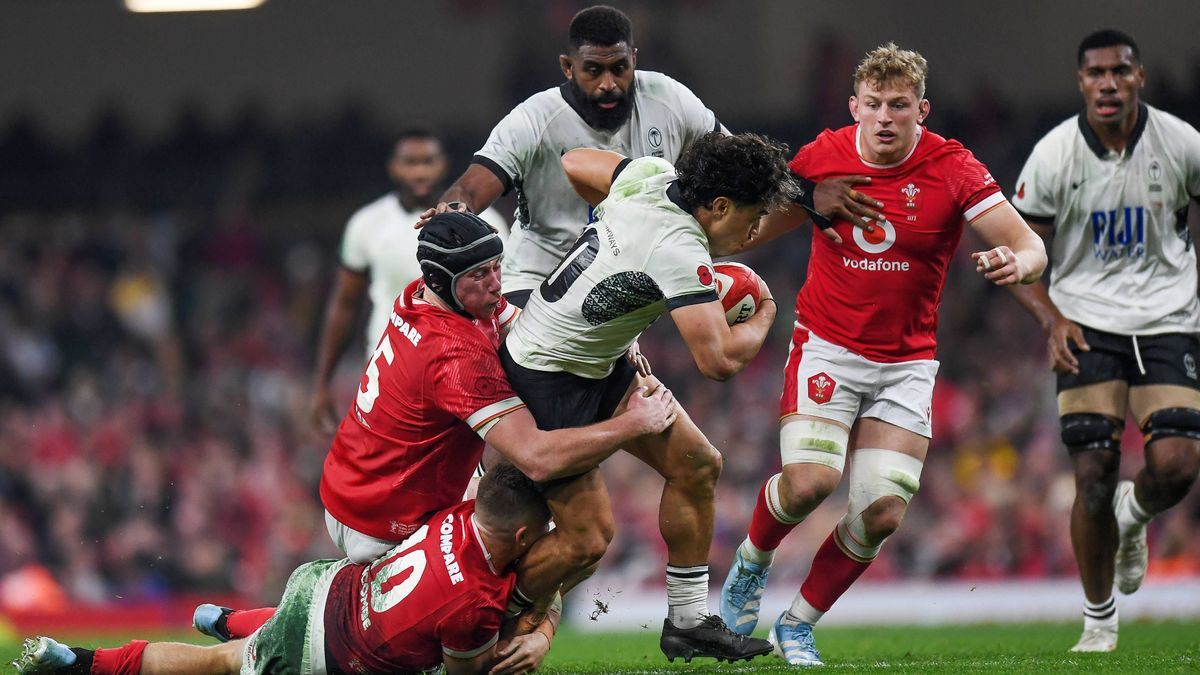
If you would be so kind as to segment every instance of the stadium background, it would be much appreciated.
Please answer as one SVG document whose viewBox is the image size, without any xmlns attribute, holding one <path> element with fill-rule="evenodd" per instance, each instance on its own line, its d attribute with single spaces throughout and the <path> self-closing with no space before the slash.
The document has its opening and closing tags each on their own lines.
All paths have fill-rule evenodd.
<svg viewBox="0 0 1200 675">
<path fill-rule="evenodd" d="M 398 130 L 430 126 L 445 138 L 457 175 L 495 122 L 521 99 L 562 79 L 557 66 L 569 19 L 584 3 L 483 0 L 424 2 L 273 0 L 255 11 L 214 14 L 131 15 L 115 0 L 6 0 L 0 9 L 0 613 L 12 619 L 89 607 L 174 620 L 179 612 L 148 610 L 217 596 L 272 602 L 296 563 L 334 553 L 323 528 L 315 487 L 328 440 L 309 432 L 305 411 L 318 325 L 336 265 L 336 244 L 349 214 L 388 188 L 382 165 Z M 1181 26 L 1200 24 L 1200 9 L 1190 0 L 1130 2 L 860 3 L 676 0 L 652 3 L 615 2 L 633 18 L 641 68 L 666 72 L 690 86 L 731 129 L 763 131 L 796 147 L 824 127 L 845 125 L 850 72 L 864 51 L 890 38 L 930 58 L 931 130 L 963 140 L 991 169 L 1008 193 L 1035 139 L 1081 106 L 1074 82 L 1075 47 L 1082 34 L 1107 25 L 1127 30 L 1140 39 L 1148 77 L 1144 100 L 1200 126 L 1200 45 Z M 942 310 L 934 437 L 922 487 L 904 526 L 860 584 L 829 617 L 910 618 L 920 606 L 931 621 L 1013 616 L 1077 617 L 1080 597 L 1066 525 L 1073 486 L 1058 430 L 1041 330 L 1006 293 L 981 282 L 966 254 L 979 243 L 968 231 L 947 285 Z M 643 343 L 655 366 L 726 457 L 712 558 L 715 589 L 746 526 L 757 487 L 778 466 L 776 410 L 791 321 L 781 317 L 759 359 L 729 384 L 701 378 L 666 320 Z M 620 456 L 606 466 L 620 530 L 593 585 L 579 594 L 609 604 L 611 625 L 659 618 L 664 551 L 655 524 L 659 478 Z M 1200 490 L 1151 526 L 1152 562 L 1135 614 L 1200 616 Z M 807 560 L 845 508 L 840 496 L 823 506 L 785 542 L 771 585 L 784 605 L 806 571 Z M 779 298 L 793 298 L 807 259 L 808 231 L 743 260 L 764 275 Z M 356 340 L 342 363 L 335 389 L 347 407 L 361 367 Z M 1141 467 L 1140 438 L 1129 429 L 1123 474 Z M 576 602 L 577 618 L 594 605 Z"/>
</svg>

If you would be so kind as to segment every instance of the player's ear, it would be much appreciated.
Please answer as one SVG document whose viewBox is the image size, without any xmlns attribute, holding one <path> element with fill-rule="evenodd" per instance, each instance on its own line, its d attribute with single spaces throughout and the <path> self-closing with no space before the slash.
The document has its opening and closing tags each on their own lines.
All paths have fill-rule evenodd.
<svg viewBox="0 0 1200 675">
<path fill-rule="evenodd" d="M 710 208 L 713 213 L 714 217 L 720 218 L 725 216 L 729 212 L 733 210 L 734 206 L 733 202 L 728 197 L 718 196 L 712 202 Z"/>
<path fill-rule="evenodd" d="M 562 71 L 565 78 L 569 80 L 572 79 L 572 62 L 570 56 L 566 54 L 560 54 L 560 68 Z"/>
<path fill-rule="evenodd" d="M 526 525 L 522 525 L 515 530 L 513 536 L 515 543 L 517 544 L 518 550 L 525 550 L 536 540 L 531 538 L 531 533 L 529 529 Z"/>
<path fill-rule="evenodd" d="M 923 122 L 929 115 L 931 109 L 931 105 L 929 99 L 921 99 L 918 105 L 919 114 L 918 117 L 918 123 Z"/>
<path fill-rule="evenodd" d="M 849 97 L 848 106 L 850 113 L 852 117 L 856 122 L 860 121 L 858 113 L 858 102 L 856 96 L 853 95 Z"/>
</svg>

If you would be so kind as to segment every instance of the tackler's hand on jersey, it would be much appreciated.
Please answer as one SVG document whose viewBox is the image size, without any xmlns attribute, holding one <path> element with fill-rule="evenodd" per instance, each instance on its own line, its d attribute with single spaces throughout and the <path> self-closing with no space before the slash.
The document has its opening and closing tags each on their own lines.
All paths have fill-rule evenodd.
<svg viewBox="0 0 1200 675">
<path fill-rule="evenodd" d="M 976 271 L 981 273 L 990 281 L 998 286 L 1003 286 L 1016 284 L 1029 277 L 1029 270 L 1023 269 L 1024 263 L 1007 245 L 1001 245 L 986 251 L 970 254 L 976 263 Z"/>
<path fill-rule="evenodd" d="M 883 219 L 883 215 L 875 209 L 883 208 L 883 203 L 878 201 L 858 190 L 854 189 L 854 185 L 864 185 L 872 182 L 869 177 L 855 175 L 828 178 L 816 184 L 813 193 L 813 206 L 818 213 L 830 221 L 844 220 L 871 233 L 874 228 L 871 222 Z M 839 234 L 831 227 L 821 227 L 820 231 L 829 239 L 835 243 L 843 243 Z"/>
<path fill-rule="evenodd" d="M 450 211 L 471 213 L 471 211 L 465 203 L 458 201 L 452 201 L 450 202 L 439 202 L 436 207 L 428 208 L 420 214 L 420 220 L 413 225 L 414 229 L 421 229 L 434 215 Z"/>
</svg>

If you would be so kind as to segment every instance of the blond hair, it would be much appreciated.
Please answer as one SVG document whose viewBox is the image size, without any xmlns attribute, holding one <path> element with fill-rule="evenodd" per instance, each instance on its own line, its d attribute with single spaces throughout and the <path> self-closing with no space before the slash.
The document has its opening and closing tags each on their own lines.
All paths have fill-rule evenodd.
<svg viewBox="0 0 1200 675">
<path fill-rule="evenodd" d="M 892 41 L 869 52 L 855 70 L 853 84 L 856 93 L 859 83 L 866 82 L 879 89 L 889 84 L 909 85 L 915 89 L 918 99 L 923 98 L 925 91 L 925 81 L 928 71 L 927 60 L 916 51 L 901 49 Z"/>
</svg>

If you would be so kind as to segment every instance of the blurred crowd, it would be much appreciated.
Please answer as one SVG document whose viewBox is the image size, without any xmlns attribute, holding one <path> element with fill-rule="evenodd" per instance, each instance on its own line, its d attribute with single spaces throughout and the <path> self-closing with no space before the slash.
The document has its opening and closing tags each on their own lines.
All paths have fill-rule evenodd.
<svg viewBox="0 0 1200 675">
<path fill-rule="evenodd" d="M 346 219 L 357 206 L 387 189 L 382 167 L 391 139 L 353 109 L 290 131 L 272 130 L 250 108 L 227 129 L 214 130 L 185 113 L 170 136 L 153 143 L 133 138 L 116 115 L 100 116 L 90 137 L 74 147 L 43 139 L 32 119 L 18 119 L 0 133 L 0 164 L 0 544 L 0 606 L 159 598 L 175 592 L 236 592 L 264 599 L 276 598 L 288 573 L 300 562 L 336 553 L 325 534 L 316 486 L 329 439 L 312 432 L 305 413 L 319 320 L 337 263 L 336 246 Z M 975 274 L 967 253 L 983 247 L 968 231 L 950 276 L 942 307 L 933 444 L 907 524 L 889 543 L 867 579 L 1034 578 L 1074 574 L 1067 519 L 1074 488 L 1059 432 L 1042 331 L 1005 291 L 991 287 Z M 778 400 L 791 325 L 783 312 L 767 345 L 747 370 L 726 384 L 700 377 L 669 321 L 659 321 L 641 343 L 659 373 L 725 456 L 712 561 L 719 580 L 747 524 L 762 479 L 778 470 Z M 659 583 L 664 556 L 656 518 L 660 478 L 628 457 L 618 455 L 605 466 L 620 531 L 603 564 L 632 583 Z M 957 136 L 976 151 L 1008 189 L 1035 137 L 1071 111 L 1012 112 L 981 90 L 978 106 L 930 120 L 933 129 Z M 1151 579 L 1200 573 L 1200 489 L 1151 526 Z M 779 298 L 793 298 L 808 261 L 808 230 L 743 259 L 763 275 Z M 786 540 L 774 577 L 801 581 L 804 563 L 844 511 L 844 499 L 828 501 Z M 359 349 L 351 349 L 341 365 L 334 389 L 348 408 L 362 366 Z M 1131 476 L 1141 464 L 1141 437 L 1129 424 L 1121 473 Z M 1172 100 L 1146 99 L 1195 120 L 1200 103 L 1175 92 L 1159 92 Z M 461 167 L 484 131 L 449 138 L 448 148 Z M 782 126 L 768 130 L 795 146 L 816 128 Z M 1004 135 L 1009 127 L 1028 130 L 1021 138 Z"/>
</svg>

